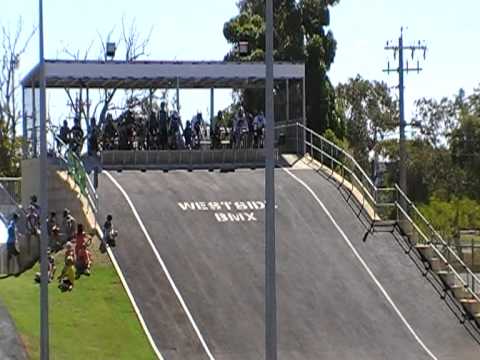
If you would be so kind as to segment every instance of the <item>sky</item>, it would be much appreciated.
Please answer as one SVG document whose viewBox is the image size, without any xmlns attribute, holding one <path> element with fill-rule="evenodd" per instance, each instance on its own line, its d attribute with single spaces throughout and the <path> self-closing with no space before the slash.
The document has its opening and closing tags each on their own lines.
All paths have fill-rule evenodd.
<svg viewBox="0 0 480 360">
<path fill-rule="evenodd" d="M 480 0 L 453 1 L 449 0 L 343 0 L 332 9 L 330 28 L 338 42 L 337 54 L 329 75 L 335 85 L 359 74 L 365 79 L 386 81 L 392 88 L 398 83 L 398 76 L 393 73 L 389 75 L 382 72 L 390 58 L 392 68 L 394 63 L 393 54 L 383 50 L 387 40 L 397 41 L 403 25 L 406 45 L 423 39 L 427 44 L 428 50 L 426 60 L 421 62 L 424 71 L 419 74 L 411 73 L 406 76 L 406 111 L 407 121 L 412 117 L 414 100 L 423 97 L 439 98 L 456 94 L 461 87 L 469 94 L 480 82 L 480 47 L 478 40 L 480 29 L 478 18 L 480 11 Z M 81 56 L 94 41 L 88 57 L 95 59 L 100 55 L 99 34 L 107 34 L 112 28 L 119 37 L 122 16 L 129 23 L 135 19 L 139 33 L 146 34 L 153 28 L 148 54 L 143 59 L 160 60 L 221 60 L 230 48 L 222 35 L 223 23 L 237 13 L 236 0 L 138 0 L 134 1 L 116 0 L 44 0 L 45 42 L 45 58 L 69 58 L 62 50 L 67 48 L 74 52 L 80 50 Z M 38 25 L 38 0 L 0 0 L 0 24 L 14 29 L 21 15 L 26 33 Z M 183 119 L 190 118 L 198 110 L 206 114 L 209 107 L 209 90 L 184 90 L 180 95 Z M 19 72 L 21 78 L 38 62 L 38 37 L 34 37 L 21 62 Z M 66 99 L 58 100 L 63 94 L 51 93 L 48 98 L 51 115 L 61 117 L 68 113 Z M 216 91 L 215 106 L 217 110 L 231 104 L 231 91 Z"/>
</svg>

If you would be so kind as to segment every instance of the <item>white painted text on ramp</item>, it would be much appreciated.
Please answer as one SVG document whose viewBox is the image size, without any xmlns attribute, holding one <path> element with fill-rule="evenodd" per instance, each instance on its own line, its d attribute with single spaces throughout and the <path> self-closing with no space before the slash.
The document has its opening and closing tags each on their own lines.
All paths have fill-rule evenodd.
<svg viewBox="0 0 480 360">
<path fill-rule="evenodd" d="M 265 201 L 212 201 L 208 202 L 202 201 L 191 201 L 189 202 L 178 202 L 179 208 L 184 211 L 192 211 L 211 212 L 217 221 L 222 223 L 229 222 L 253 222 L 257 221 L 256 211 L 264 210 L 265 206 Z"/>
</svg>

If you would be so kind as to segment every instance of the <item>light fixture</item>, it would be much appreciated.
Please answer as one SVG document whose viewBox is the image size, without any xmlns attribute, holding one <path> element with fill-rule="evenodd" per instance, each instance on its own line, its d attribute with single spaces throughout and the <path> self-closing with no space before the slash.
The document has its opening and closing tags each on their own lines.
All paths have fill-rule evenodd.
<svg viewBox="0 0 480 360">
<path fill-rule="evenodd" d="M 20 69 L 19 68 L 20 63 L 20 59 L 18 54 L 17 54 L 13 56 L 11 60 L 11 66 L 16 70 Z"/>
<path fill-rule="evenodd" d="M 249 51 L 249 45 L 247 41 L 240 41 L 238 44 L 238 51 L 240 55 L 247 55 Z"/>
<path fill-rule="evenodd" d="M 116 44 L 112 42 L 108 42 L 106 45 L 106 57 L 109 58 L 109 57 L 113 59 L 115 55 L 116 49 Z"/>
</svg>

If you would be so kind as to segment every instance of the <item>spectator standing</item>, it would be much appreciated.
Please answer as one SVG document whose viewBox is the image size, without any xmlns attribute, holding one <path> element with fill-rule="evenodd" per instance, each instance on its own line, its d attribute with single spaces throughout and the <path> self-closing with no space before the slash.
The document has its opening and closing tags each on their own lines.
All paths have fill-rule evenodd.
<svg viewBox="0 0 480 360">
<path fill-rule="evenodd" d="M 193 138 L 194 136 L 193 147 L 196 148 L 200 148 L 201 141 L 202 137 L 202 129 L 204 126 L 204 122 L 201 111 L 200 113 L 199 111 L 196 116 L 194 116 L 192 120 Z"/>
<path fill-rule="evenodd" d="M 152 111 L 149 117 L 148 125 L 147 144 L 149 150 L 153 150 L 156 148 L 158 132 L 158 125 L 157 114 L 153 111 Z"/>
<path fill-rule="evenodd" d="M 265 118 L 263 112 L 259 112 L 255 117 L 253 122 L 254 134 L 254 147 L 260 148 L 261 146 L 263 149 L 264 127 L 265 129 Z"/>
<path fill-rule="evenodd" d="M 40 226 L 40 221 L 38 213 L 36 209 L 33 205 L 30 205 L 27 210 L 26 217 L 26 235 L 28 254 L 31 255 L 32 253 L 32 238 L 35 242 L 39 244 Z"/>
<path fill-rule="evenodd" d="M 61 244 L 60 239 L 60 229 L 57 222 L 56 216 L 56 212 L 52 212 L 51 211 L 50 216 L 47 220 L 47 231 L 50 241 L 50 245 L 54 250 L 54 251 L 60 248 Z"/>
<path fill-rule="evenodd" d="M 248 132 L 248 127 L 244 113 L 242 109 L 239 109 L 239 110 L 236 117 L 234 121 L 234 145 L 237 149 L 238 148 L 242 147 L 242 142 L 244 135 L 244 133 Z"/>
<path fill-rule="evenodd" d="M 248 136 L 247 145 L 248 148 L 252 148 L 253 147 L 254 139 L 254 118 L 252 114 L 251 113 L 247 113 L 246 116 L 248 132 Z"/>
<path fill-rule="evenodd" d="M 99 149 L 98 143 L 98 139 L 99 135 L 98 130 L 96 123 L 96 119 L 93 117 L 91 118 L 90 127 L 90 131 L 88 141 L 88 153 L 91 157 L 91 155 L 96 155 Z"/>
<path fill-rule="evenodd" d="M 159 149 L 164 150 L 168 149 L 168 116 L 167 112 L 165 108 L 167 103 L 163 102 L 162 101 L 160 110 L 158 115 L 159 125 Z"/>
<path fill-rule="evenodd" d="M 192 131 L 191 122 L 187 120 L 185 129 L 183 133 L 183 134 L 185 141 L 185 145 L 186 149 L 191 150 L 192 148 Z"/>
<path fill-rule="evenodd" d="M 135 122 L 135 126 L 136 140 L 137 141 L 136 148 L 138 150 L 146 150 L 147 148 L 146 141 L 147 135 L 147 131 L 145 122 L 144 118 L 138 116 Z"/>
<path fill-rule="evenodd" d="M 74 239 L 76 232 L 76 228 L 77 228 L 75 219 L 71 214 L 69 210 L 70 209 L 65 209 L 63 213 L 62 230 L 62 232 L 64 236 L 64 241 L 65 243 Z"/>
<path fill-rule="evenodd" d="M 106 118 L 106 122 L 105 127 L 103 133 L 103 150 L 112 150 L 114 149 L 115 139 L 117 135 L 117 132 L 114 124 L 112 114 L 108 113 Z"/>
<path fill-rule="evenodd" d="M 64 143 L 68 148 L 69 144 L 70 129 L 69 129 L 67 120 L 65 120 L 63 121 L 63 125 L 60 129 L 58 137 L 63 143 L 63 144 L 59 142 L 57 143 L 58 151 L 61 152 Z"/>
<path fill-rule="evenodd" d="M 37 214 L 40 219 L 41 214 L 40 207 L 38 203 L 38 199 L 36 195 L 32 195 L 30 198 L 30 207 L 33 207 Z"/>
<path fill-rule="evenodd" d="M 20 266 L 19 262 L 18 257 L 20 253 L 18 249 L 17 234 L 17 226 L 18 216 L 16 213 L 12 213 L 12 218 L 9 223 L 7 229 L 7 235 L 8 233 L 7 242 L 7 267 L 10 271 L 10 264 L 12 257 L 14 257 L 18 268 L 20 272 Z"/>
<path fill-rule="evenodd" d="M 74 152 L 79 156 L 81 155 L 82 147 L 83 149 L 84 134 L 83 130 L 82 130 L 79 117 L 75 117 L 74 121 L 74 125 L 71 130 L 71 141 L 70 143 L 71 147 L 70 147 L 73 152 Z"/>
<path fill-rule="evenodd" d="M 215 121 L 215 125 L 213 131 L 212 138 L 211 136 L 212 142 L 211 146 L 213 149 L 217 149 L 221 148 L 221 132 L 223 120 L 223 115 L 222 111 L 218 111 L 217 116 Z"/>
<path fill-rule="evenodd" d="M 180 117 L 176 111 L 174 111 L 171 116 L 170 123 L 169 131 L 170 145 L 170 149 L 174 150 L 178 149 L 179 145 L 179 137 L 181 125 L 181 121 Z"/>
</svg>

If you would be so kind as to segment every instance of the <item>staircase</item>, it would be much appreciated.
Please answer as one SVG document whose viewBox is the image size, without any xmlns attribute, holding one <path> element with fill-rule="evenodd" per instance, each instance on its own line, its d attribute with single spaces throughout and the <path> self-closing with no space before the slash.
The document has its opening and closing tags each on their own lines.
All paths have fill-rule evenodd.
<svg viewBox="0 0 480 360">
<path fill-rule="evenodd" d="M 389 232 L 399 234 L 407 244 L 406 254 L 416 250 L 418 256 L 422 259 L 426 271 L 432 272 L 443 285 L 443 293 L 450 293 L 462 310 L 463 320 L 474 321 L 480 328 L 480 277 L 472 271 L 458 255 L 455 249 L 448 244 L 397 185 L 392 188 L 378 188 L 353 157 L 335 144 L 301 124 L 289 125 L 296 126 L 305 146 L 305 153 L 299 154 L 315 160 L 314 168 L 324 172 L 327 176 L 349 192 L 347 201 L 353 200 L 360 211 L 357 216 L 363 215 L 367 222 L 367 231 L 362 241 L 367 240 L 369 234 L 376 232 Z M 313 160 L 307 160 L 311 164 Z"/>
</svg>

